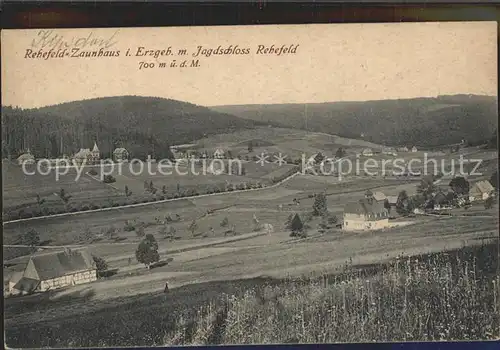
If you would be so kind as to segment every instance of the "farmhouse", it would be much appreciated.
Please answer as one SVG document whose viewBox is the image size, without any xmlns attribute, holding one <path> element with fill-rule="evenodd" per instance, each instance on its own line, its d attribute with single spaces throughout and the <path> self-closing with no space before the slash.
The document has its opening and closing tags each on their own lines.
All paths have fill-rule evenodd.
<svg viewBox="0 0 500 350">
<path fill-rule="evenodd" d="M 189 144 L 184 144 L 171 146 L 170 149 L 175 159 L 184 159 L 188 158 L 196 153 L 195 149 L 197 146 L 197 144 L 193 143 Z"/>
<path fill-rule="evenodd" d="M 398 198 L 398 196 L 397 196 L 390 195 L 386 197 L 387 200 L 391 206 L 396 206 Z"/>
<path fill-rule="evenodd" d="M 47 253 L 31 257 L 22 275 L 15 273 L 9 284 L 10 294 L 26 294 L 38 291 L 42 292 L 54 289 L 95 281 L 97 278 L 97 271 L 91 255 L 88 250 L 73 250 L 67 249 L 64 251 Z"/>
<path fill-rule="evenodd" d="M 397 155 L 396 150 L 394 148 L 390 147 L 385 147 L 382 149 L 382 153 L 386 155 L 398 156 Z"/>
<path fill-rule="evenodd" d="M 368 148 L 364 148 L 366 149 L 363 149 L 362 154 L 364 156 L 373 156 L 373 153 L 372 149 Z"/>
<path fill-rule="evenodd" d="M 450 206 L 450 202 L 447 195 L 442 191 L 440 190 L 438 191 L 432 195 L 432 197 L 425 205 L 426 209 L 433 209 L 435 210 L 446 209 Z"/>
<path fill-rule="evenodd" d="M 219 149 L 216 149 L 213 155 L 213 158 L 218 159 L 223 159 L 225 155 L 225 153 L 221 148 L 217 148 Z"/>
<path fill-rule="evenodd" d="M 373 197 L 376 201 L 380 202 L 384 202 L 387 198 L 384 193 L 383 193 L 379 191 L 374 193 L 373 192 Z"/>
<path fill-rule="evenodd" d="M 494 188 L 493 187 L 489 181 L 484 180 L 482 181 L 476 182 L 469 191 L 469 199 L 471 202 L 474 201 L 486 200 L 491 194 L 494 190 Z"/>
<path fill-rule="evenodd" d="M 384 204 L 375 200 L 368 196 L 356 202 L 348 203 L 344 209 L 343 224 L 343 230 L 348 231 L 371 230 L 381 229 L 389 226 L 388 217 L 388 211 L 384 208 Z"/>
<path fill-rule="evenodd" d="M 124 148 L 116 148 L 113 152 L 113 157 L 115 162 L 122 162 L 128 159 L 129 155 L 128 151 Z"/>
<path fill-rule="evenodd" d="M 314 153 L 316 154 L 311 155 L 308 159 L 305 164 L 309 166 L 313 166 L 317 164 L 317 159 L 319 159 L 318 155 L 320 154 L 318 153 Z"/>
<path fill-rule="evenodd" d="M 418 151 L 416 146 L 414 146 L 411 148 L 411 152 L 414 153 Z"/>
<path fill-rule="evenodd" d="M 17 159 L 19 165 L 26 164 L 33 164 L 35 163 L 35 159 L 33 155 L 31 153 L 29 149 L 28 149 L 26 153 L 20 155 Z"/>
<path fill-rule="evenodd" d="M 398 148 L 398 151 L 403 152 L 408 152 L 408 148 L 406 146 Z"/>
</svg>

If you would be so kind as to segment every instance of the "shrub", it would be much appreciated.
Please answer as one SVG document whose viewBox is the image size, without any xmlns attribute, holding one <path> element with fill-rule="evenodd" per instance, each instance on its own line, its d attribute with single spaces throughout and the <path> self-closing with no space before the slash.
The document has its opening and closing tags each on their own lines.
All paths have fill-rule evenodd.
<svg viewBox="0 0 500 350">
<path fill-rule="evenodd" d="M 141 226 L 137 227 L 135 231 L 136 231 L 136 235 L 139 237 L 144 237 L 145 235 L 145 233 L 144 226 Z"/>
<path fill-rule="evenodd" d="M 94 169 L 90 169 L 88 173 L 89 175 L 96 176 L 98 175 L 98 172 Z"/>
<path fill-rule="evenodd" d="M 112 183 L 116 182 L 116 179 L 111 175 L 105 175 L 103 178 L 103 182 L 106 183 Z"/>
<path fill-rule="evenodd" d="M 106 261 L 103 258 L 99 257 L 93 255 L 92 257 L 96 267 L 97 271 L 100 272 L 104 271 L 108 269 L 108 265 Z"/>
<path fill-rule="evenodd" d="M 130 232 L 135 230 L 135 226 L 129 221 L 127 220 L 125 223 L 124 227 L 124 231 L 126 232 Z"/>
<path fill-rule="evenodd" d="M 322 216 L 326 214 L 327 212 L 327 208 L 326 197 L 324 193 L 318 193 L 315 197 L 314 203 L 313 206 L 313 215 L 316 216 Z"/>
</svg>

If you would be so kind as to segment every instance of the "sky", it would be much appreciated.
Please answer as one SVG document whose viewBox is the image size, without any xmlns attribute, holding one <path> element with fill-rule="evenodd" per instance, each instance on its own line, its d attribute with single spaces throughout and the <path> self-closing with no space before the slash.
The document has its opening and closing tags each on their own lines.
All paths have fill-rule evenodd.
<svg viewBox="0 0 500 350">
<path fill-rule="evenodd" d="M 99 97 L 126 95 L 154 96 L 175 99 L 206 106 L 239 104 L 306 103 L 377 100 L 459 94 L 497 95 L 497 22 L 436 22 L 430 23 L 340 24 L 193 27 L 26 30 L 2 30 L 2 104 L 29 108 Z M 45 59 L 26 57 L 37 53 L 66 47 L 60 43 L 66 43 L 68 53 L 100 50 L 121 52 L 118 57 L 70 57 Z M 231 45 L 248 50 L 249 54 L 219 55 L 193 57 L 201 46 L 206 49 L 227 48 Z M 259 46 L 296 47 L 296 52 L 279 55 L 257 53 Z M 140 46 L 144 50 L 173 50 L 174 56 L 136 56 Z M 168 66 L 175 59 L 177 63 L 187 60 L 188 64 L 198 58 L 199 67 L 181 68 Z M 140 67 L 140 62 L 156 64 L 154 68 Z M 186 55 L 176 55 L 182 49 L 186 49 Z M 159 68 L 160 63 L 166 63 L 167 67 Z M 125 55 L 129 48 L 130 57 Z"/>
</svg>

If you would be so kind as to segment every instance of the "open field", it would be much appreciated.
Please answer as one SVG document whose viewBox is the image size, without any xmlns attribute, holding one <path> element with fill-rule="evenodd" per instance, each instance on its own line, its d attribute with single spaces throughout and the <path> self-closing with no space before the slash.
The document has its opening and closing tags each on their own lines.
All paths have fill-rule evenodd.
<svg viewBox="0 0 500 350">
<path fill-rule="evenodd" d="M 270 163 L 262 166 L 252 161 L 248 162 L 235 160 L 206 160 L 204 165 L 192 164 L 191 163 L 162 168 L 157 164 L 148 164 L 149 168 L 141 172 L 141 166 L 137 164 L 131 164 L 123 163 L 121 168 L 116 167 L 113 172 L 109 171 L 105 174 L 110 174 L 117 179 L 112 185 L 123 190 L 127 186 L 133 195 L 144 195 L 144 182 L 148 183 L 152 182 L 154 187 L 157 188 L 159 195 L 164 186 L 166 191 L 165 195 L 189 191 L 195 191 L 203 193 L 204 190 L 217 188 L 221 189 L 225 188 L 228 184 L 235 185 L 260 181 L 264 182 L 268 182 L 274 177 L 278 177 L 293 168 L 291 165 L 281 165 Z M 219 174 L 214 174 L 210 171 L 220 171 L 231 171 L 235 173 L 232 175 L 223 173 Z M 236 175 L 240 168 L 245 170 L 245 175 Z M 100 178 L 100 174 L 96 176 Z"/>
<path fill-rule="evenodd" d="M 389 261 L 388 265 L 371 265 L 369 260 L 347 262 L 336 253 L 344 251 L 340 248 L 330 254 L 339 258 L 338 269 L 328 271 L 329 277 L 315 281 L 298 280 L 294 277 L 323 275 L 322 269 L 313 274 L 305 270 L 287 277 L 292 279 L 273 278 L 264 271 L 257 275 L 236 275 L 227 281 L 211 276 L 208 266 L 204 275 L 186 268 L 182 272 L 152 271 L 144 276 L 130 277 L 133 284 L 119 281 L 98 282 L 75 289 L 6 300 L 6 342 L 11 347 L 34 346 L 94 346 L 145 345 L 265 342 L 283 342 L 295 336 L 295 342 L 346 341 L 350 339 L 382 340 L 438 340 L 445 336 L 439 333 L 445 330 L 446 339 L 470 339 L 498 337 L 498 306 L 494 302 L 498 284 L 492 284 L 496 273 L 496 243 L 482 245 L 477 241 L 472 248 L 460 248 L 460 244 L 449 244 L 450 253 L 418 257 L 418 262 L 414 259 L 389 260 L 402 254 L 401 250 L 382 259 Z M 308 327 L 305 333 L 284 329 L 278 318 L 273 325 L 274 332 L 263 334 L 267 327 L 260 327 L 253 332 L 223 332 L 219 340 L 203 337 L 213 333 L 202 325 L 214 325 L 212 316 L 219 312 L 221 306 L 228 305 L 231 314 L 246 320 L 254 311 L 273 312 L 278 301 L 292 314 L 298 313 L 307 319 L 315 313 L 314 304 L 323 311 L 328 310 L 328 299 L 333 303 L 333 311 L 337 321 L 329 325 Z M 340 331 L 340 315 L 347 321 L 366 325 L 362 328 L 354 327 L 360 334 Z M 146 294 L 122 296 L 116 292 L 131 293 L 135 285 L 150 289 Z M 169 279 L 172 291 L 166 295 L 160 292 L 164 279 Z M 378 326 L 369 317 L 362 323 L 365 311 L 381 320 Z M 267 311 L 258 302 L 259 296 L 254 293 L 262 293 Z M 326 332 L 323 339 L 312 330 L 322 329 Z M 395 326 L 382 329 L 376 328 L 391 321 Z M 418 315 L 432 315 L 432 319 L 413 319 Z M 478 309 L 483 311 L 480 319 L 472 317 Z M 29 328 L 32 336 L 28 338 L 21 335 Z M 256 315 L 255 321 L 261 324 L 266 319 Z M 467 325 L 468 333 L 461 332 L 460 325 Z M 435 310 L 449 310 L 446 314 L 435 314 Z M 207 260 L 202 258 L 197 265 L 206 265 Z M 192 331 L 182 332 L 184 326 L 191 327 Z M 432 247 L 429 251 L 438 251 L 441 247 Z M 233 260 L 242 254 L 233 252 Z M 234 326 L 228 317 L 228 328 Z M 452 322 L 450 311 L 457 317 Z M 63 325 L 67 332 L 59 331 Z M 220 253 L 211 259 L 221 258 Z M 182 265 L 192 264 L 183 260 Z M 429 304 L 433 299 L 437 304 Z M 241 339 L 238 334 L 247 336 Z"/>
<path fill-rule="evenodd" d="M 300 159 L 304 153 L 307 157 L 319 152 L 329 157 L 333 157 L 339 147 L 345 148 L 347 152 L 352 154 L 366 147 L 381 148 L 382 146 L 362 140 L 350 139 L 324 133 L 316 132 L 309 132 L 302 130 L 282 128 L 270 128 L 260 127 L 255 129 L 241 130 L 231 133 L 212 135 L 198 141 L 199 147 L 210 149 L 223 148 L 221 149 L 231 150 L 234 155 L 251 156 L 257 155 L 264 151 L 271 153 L 281 153 L 288 156 L 286 159 Z M 248 153 L 248 142 L 255 144 L 252 151 Z"/>
<path fill-rule="evenodd" d="M 57 180 L 54 172 L 45 176 L 38 173 L 31 175 L 24 174 L 20 166 L 5 162 L 2 168 L 3 178 L 3 212 L 14 218 L 31 217 L 30 212 L 35 216 L 39 214 L 52 214 L 139 203 L 161 199 L 190 195 L 226 191 L 228 187 L 235 188 L 248 188 L 259 183 L 271 184 L 289 175 L 294 168 L 290 165 L 265 164 L 261 166 L 252 162 L 242 162 L 246 175 L 212 174 L 200 167 L 179 167 L 179 174 L 174 172 L 170 175 L 162 175 L 155 164 L 151 165 L 151 169 L 140 173 L 140 166 L 124 165 L 121 169 L 117 166 L 111 171 L 108 166 L 103 169 L 93 168 L 99 173 L 93 177 L 88 174 L 85 168 L 78 178 L 77 171 L 72 169 Z M 117 181 L 109 184 L 102 183 L 100 174 L 101 170 L 106 174 L 112 174 Z M 145 183 L 152 183 L 156 190 L 156 195 L 145 192 Z M 58 195 L 62 188 L 70 198 L 66 205 Z M 129 196 L 125 196 L 125 186 L 131 192 Z M 231 169 L 238 170 L 239 164 L 233 164 Z M 38 194 L 43 203 L 36 202 Z"/>
<path fill-rule="evenodd" d="M 121 208 L 114 210 L 112 215 L 108 212 L 83 213 L 73 216 L 69 221 L 67 217 L 55 217 L 23 222 L 10 223 L 4 224 L 4 244 L 14 244 L 19 234 L 33 228 L 39 232 L 41 241 L 49 241 L 49 244 L 67 244 L 76 243 L 75 239 L 86 227 L 96 234 L 113 227 L 118 230 L 118 236 L 133 242 L 139 241 L 134 232 L 124 232 L 123 228 L 127 220 L 149 223 L 144 232 L 156 234 L 160 228 L 155 218 L 163 219 L 168 215 L 179 215 L 180 221 L 171 223 L 181 238 L 193 239 L 186 228 L 196 218 L 198 226 L 197 234 L 204 233 L 221 237 L 227 229 L 219 226 L 225 216 L 230 220 L 229 228 L 233 223 L 239 233 L 253 231 L 252 215 L 255 214 L 262 223 L 268 223 L 279 229 L 291 211 L 310 212 L 314 198 L 309 198 L 313 193 L 327 189 L 330 210 L 337 215 L 341 214 L 344 205 L 348 202 L 362 197 L 366 189 L 373 188 L 387 189 L 388 194 L 397 195 L 402 188 L 411 193 L 416 183 L 400 181 L 385 182 L 381 179 L 355 179 L 351 181 L 337 181 L 333 177 L 330 183 L 320 183 L 329 180 L 325 177 L 315 177 L 306 175 L 295 177 L 283 185 L 273 188 L 241 193 L 227 193 L 222 195 L 180 200 L 153 204 L 141 207 Z M 294 198 L 300 199 L 300 206 L 291 206 Z M 278 210 L 278 204 L 283 204 L 283 210 Z M 213 233 L 209 232 L 211 228 L 215 229 Z"/>
<path fill-rule="evenodd" d="M 5 161 L 2 164 L 2 190 L 3 212 L 23 209 L 27 210 L 32 209 L 38 209 L 36 195 L 38 194 L 45 202 L 44 206 L 55 211 L 64 208 L 64 204 L 58 195 L 62 188 L 72 196 L 71 202 L 86 203 L 108 201 L 119 198 L 124 197 L 123 193 L 112 188 L 101 182 L 95 180 L 90 177 L 83 174 L 79 180 L 75 181 L 77 174 L 76 170 L 71 170 L 65 175 L 61 175 L 57 182 L 54 172 L 46 176 L 42 175 L 36 171 L 34 175 L 28 175 L 23 172 L 21 166 Z M 32 169 L 27 166 L 28 171 L 32 172 L 36 170 Z"/>
</svg>

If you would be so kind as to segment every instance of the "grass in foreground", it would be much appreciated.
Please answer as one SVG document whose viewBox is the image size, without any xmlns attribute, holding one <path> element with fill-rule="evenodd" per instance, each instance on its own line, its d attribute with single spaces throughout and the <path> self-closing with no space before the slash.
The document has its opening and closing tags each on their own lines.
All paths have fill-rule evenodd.
<svg viewBox="0 0 500 350">
<path fill-rule="evenodd" d="M 490 339 L 499 337 L 500 330 L 499 308 L 500 280 L 497 270 L 497 241 L 490 243 L 432 255 L 400 259 L 389 264 L 364 266 L 355 269 L 348 266 L 342 275 L 296 280 L 278 280 L 270 278 L 257 278 L 249 280 L 218 281 L 189 285 L 173 289 L 167 295 L 162 292 L 105 300 L 71 297 L 61 300 L 50 300 L 50 295 L 5 299 L 5 328 L 6 342 L 10 348 L 65 347 L 110 347 L 188 344 L 271 343 L 286 342 L 343 342 L 460 339 Z"/>
<path fill-rule="evenodd" d="M 311 343 L 430 340 L 462 340 L 497 339 L 500 334 L 500 279 L 497 273 L 487 274 L 495 269 L 496 258 L 486 249 L 478 249 L 467 254 L 451 254 L 444 253 L 418 258 L 400 258 L 373 274 L 366 270 L 353 271 L 342 276 L 309 280 L 288 281 L 276 286 L 266 286 L 250 289 L 242 296 L 224 295 L 222 308 L 212 303 L 199 309 L 194 321 L 187 323 L 179 322 L 175 330 L 165 335 L 165 343 L 171 345 L 283 343 Z M 479 265 L 487 265 L 485 270 L 479 269 Z M 479 264 L 478 259 L 490 258 Z"/>
</svg>

